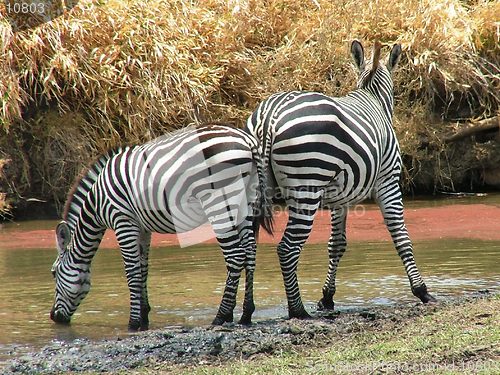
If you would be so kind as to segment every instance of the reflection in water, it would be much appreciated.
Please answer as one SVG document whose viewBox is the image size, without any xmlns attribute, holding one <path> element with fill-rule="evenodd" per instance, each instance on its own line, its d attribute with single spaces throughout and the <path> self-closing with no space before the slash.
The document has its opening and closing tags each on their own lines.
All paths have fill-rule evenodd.
<svg viewBox="0 0 500 375">
<path fill-rule="evenodd" d="M 69 341 L 79 338 L 95 338 L 126 336 L 129 311 L 128 290 L 119 250 L 100 249 L 92 265 L 92 289 L 75 315 L 71 326 L 57 326 L 50 321 L 48 315 L 53 300 L 54 286 L 50 269 L 55 256 L 55 250 L 37 249 L 33 250 L 0 250 L 0 277 L 2 284 L 0 291 L 0 361 L 54 340 Z M 182 249 L 176 248 L 151 249 L 149 291 L 152 308 L 150 319 L 152 329 L 173 325 L 196 325 L 209 324 L 215 315 L 225 284 L 225 266 L 218 246 L 207 245 Z M 438 298 L 486 288 L 498 291 L 500 287 L 497 265 L 500 260 L 500 242 L 448 240 L 415 243 L 415 257 L 430 291 Z M 401 302 L 419 303 L 412 295 L 402 265 L 391 243 L 351 243 L 338 269 L 336 305 L 340 311 L 353 307 Z M 286 300 L 274 245 L 259 246 L 255 279 L 256 320 L 287 316 Z M 327 268 L 327 257 L 326 245 L 307 245 L 303 252 L 299 266 L 299 280 L 306 307 L 313 312 L 320 295 Z M 235 317 L 240 314 L 244 283 L 242 278 Z"/>
</svg>

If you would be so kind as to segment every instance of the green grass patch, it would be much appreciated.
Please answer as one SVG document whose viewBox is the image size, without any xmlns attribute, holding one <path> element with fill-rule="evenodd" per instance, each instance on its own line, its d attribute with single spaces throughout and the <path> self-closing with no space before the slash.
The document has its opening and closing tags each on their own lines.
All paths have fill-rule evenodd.
<svg viewBox="0 0 500 375">
<path fill-rule="evenodd" d="M 437 306 L 436 311 L 414 318 L 397 318 L 397 314 L 387 319 L 383 319 L 352 333 L 338 334 L 326 337 L 324 341 L 318 340 L 316 346 L 300 346 L 276 353 L 257 356 L 246 360 L 237 358 L 233 361 L 216 365 L 201 364 L 190 368 L 161 365 L 152 369 L 143 369 L 135 373 L 186 374 L 196 375 L 265 374 L 392 374 L 500 374 L 500 298 L 497 296 L 490 299 L 478 300 L 457 305 Z"/>
</svg>

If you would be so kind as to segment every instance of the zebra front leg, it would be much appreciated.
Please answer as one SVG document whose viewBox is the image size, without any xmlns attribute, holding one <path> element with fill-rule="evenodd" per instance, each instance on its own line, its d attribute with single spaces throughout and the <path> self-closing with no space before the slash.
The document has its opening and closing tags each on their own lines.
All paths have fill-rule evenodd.
<svg viewBox="0 0 500 375">
<path fill-rule="evenodd" d="M 385 190 L 379 195 L 377 200 L 383 215 L 386 226 L 389 231 L 398 254 L 402 261 L 410 283 L 412 293 L 424 303 L 436 302 L 436 299 L 428 293 L 427 288 L 421 276 L 416 264 L 413 253 L 413 247 L 404 222 L 404 214 L 402 198 L 399 185 L 395 184 Z"/>
<path fill-rule="evenodd" d="M 141 330 L 147 330 L 149 327 L 149 313 L 151 309 L 148 299 L 147 283 L 148 273 L 148 258 L 151 240 L 151 232 L 143 232 L 140 237 L 141 274 L 142 280 L 141 310 L 140 327 Z"/>
<path fill-rule="evenodd" d="M 141 231 L 136 225 L 131 223 L 128 218 L 117 223 L 115 230 L 116 235 L 121 251 L 124 263 L 127 282 L 130 294 L 130 314 L 128 327 L 129 331 L 137 331 L 143 326 L 142 321 L 143 307 L 143 277 L 141 259 Z"/>
<path fill-rule="evenodd" d="M 318 310 L 334 310 L 334 304 L 333 297 L 336 291 L 336 274 L 338 265 L 341 258 L 345 252 L 347 244 L 346 239 L 346 223 L 348 208 L 346 207 L 342 207 L 331 210 L 331 235 L 328 244 L 329 263 L 328 272 L 325 283 L 322 290 L 323 297 L 318 303 Z"/>
<path fill-rule="evenodd" d="M 143 329 L 142 316 L 142 312 L 143 314 L 141 299 L 142 301 L 142 278 L 140 270 L 140 267 L 128 266 L 130 267 L 126 267 L 126 274 L 130 295 L 130 314 L 128 326 L 129 331 L 134 332 Z"/>
<path fill-rule="evenodd" d="M 285 231 L 277 249 L 281 269 L 288 303 L 289 318 L 309 319 L 311 317 L 305 309 L 301 299 L 299 286 L 297 276 L 297 270 L 300 253 L 311 232 L 314 218 L 317 209 L 319 205 L 319 196 L 315 193 L 315 199 L 302 199 L 288 200 L 288 205 L 289 219 Z"/>
</svg>

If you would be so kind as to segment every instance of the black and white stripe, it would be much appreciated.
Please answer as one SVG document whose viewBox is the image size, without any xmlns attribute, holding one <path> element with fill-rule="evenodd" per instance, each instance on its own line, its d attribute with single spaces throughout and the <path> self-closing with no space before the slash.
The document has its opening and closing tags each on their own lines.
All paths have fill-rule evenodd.
<svg viewBox="0 0 500 375">
<path fill-rule="evenodd" d="M 329 270 L 323 289 L 323 297 L 319 303 L 320 308 L 333 309 L 333 296 L 335 292 L 335 277 L 338 264 L 346 248 L 346 216 L 348 207 L 370 197 L 378 202 L 387 226 L 408 275 L 413 293 L 424 302 L 434 301 L 433 297 L 428 294 L 415 262 L 411 243 L 403 220 L 403 205 L 399 183 L 401 168 L 401 160 L 398 142 L 392 126 L 393 104 L 393 85 L 390 73 L 399 60 L 401 48 L 398 44 L 393 47 L 386 65 L 379 63 L 380 45 L 375 46 L 372 61 L 365 63 L 363 47 L 355 40 L 350 48 L 360 74 L 357 89 L 344 97 L 332 98 L 320 93 L 294 91 L 275 94 L 261 103 L 247 121 L 246 131 L 258 140 L 262 151 L 270 186 L 277 186 L 286 202 L 290 218 L 278 249 L 278 253 L 287 296 L 290 317 L 309 317 L 301 300 L 296 271 L 301 250 L 310 233 L 316 211 L 321 204 L 331 208 L 332 233 L 328 244 L 329 256 Z"/>
<path fill-rule="evenodd" d="M 209 220 L 222 250 L 228 271 L 225 291 L 214 324 L 232 321 L 238 283 L 242 270 L 246 272 L 245 298 L 240 323 L 249 324 L 254 310 L 253 295 L 253 279 L 256 252 L 255 235 L 260 225 L 271 232 L 271 206 L 265 195 L 266 182 L 256 141 L 242 130 L 220 125 L 212 125 L 184 130 L 139 146 L 123 148 L 100 157 L 75 184 L 68 198 L 63 221 L 56 229 L 59 255 L 53 267 L 56 284 L 55 302 L 50 317 L 57 322 L 69 322 L 73 313 L 90 289 L 90 265 L 106 228 L 114 229 L 123 256 L 130 295 L 131 308 L 129 326 L 131 330 L 147 328 L 149 307 L 147 292 L 148 254 L 152 232 L 167 233 L 180 233 L 196 228 Z"/>
</svg>

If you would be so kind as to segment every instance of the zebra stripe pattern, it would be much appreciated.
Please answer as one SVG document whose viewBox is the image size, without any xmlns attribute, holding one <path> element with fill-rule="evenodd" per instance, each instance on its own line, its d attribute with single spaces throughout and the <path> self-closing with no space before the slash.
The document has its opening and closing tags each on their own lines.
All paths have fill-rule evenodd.
<svg viewBox="0 0 500 375">
<path fill-rule="evenodd" d="M 254 310 L 253 293 L 256 247 L 255 236 L 260 225 L 271 233 L 272 209 L 266 195 L 266 181 L 258 147 L 254 139 L 241 130 L 221 125 L 212 125 L 184 130 L 155 140 L 140 146 L 127 147 L 110 152 L 96 160 L 76 182 L 68 197 L 63 218 L 56 231 L 59 254 L 52 268 L 56 283 L 54 304 L 50 316 L 56 322 L 67 324 L 90 288 L 90 266 L 106 228 L 114 229 L 123 256 L 130 295 L 130 330 L 147 329 L 150 308 L 147 291 L 148 255 L 152 232 L 167 233 L 181 233 L 195 228 L 209 221 L 222 250 L 227 268 L 226 286 L 219 309 L 212 324 L 221 324 L 232 321 L 240 275 L 244 269 L 246 275 L 245 294 L 241 324 L 249 324 Z"/>
<path fill-rule="evenodd" d="M 377 201 L 398 253 L 402 260 L 414 294 L 424 302 L 435 301 L 429 294 L 415 263 L 412 246 L 403 218 L 403 203 L 399 184 L 401 168 L 401 158 L 398 142 L 392 126 L 393 104 L 393 85 L 391 74 L 399 59 L 401 52 L 400 44 L 394 46 L 386 64 L 379 62 L 381 45 L 376 43 L 371 61 L 365 62 L 363 46 L 356 40 L 351 44 L 351 53 L 360 72 L 356 90 L 343 97 L 332 98 L 320 93 L 294 91 L 275 94 L 262 102 L 248 119 L 245 130 L 259 141 L 268 177 L 268 187 L 278 187 L 288 207 L 289 219 L 281 241 L 277 248 L 288 302 L 289 316 L 301 318 L 309 317 L 302 303 L 296 273 L 301 250 L 310 233 L 316 211 L 322 205 L 330 208 L 332 228 L 328 244 L 329 266 L 322 298 L 318 304 L 321 309 L 334 309 L 333 297 L 336 289 L 335 278 L 339 261 L 346 249 L 346 218 L 348 207 L 370 197 Z"/>
</svg>

